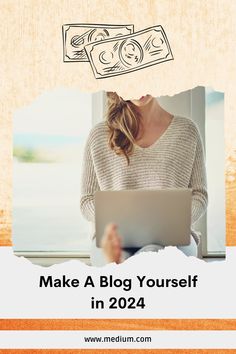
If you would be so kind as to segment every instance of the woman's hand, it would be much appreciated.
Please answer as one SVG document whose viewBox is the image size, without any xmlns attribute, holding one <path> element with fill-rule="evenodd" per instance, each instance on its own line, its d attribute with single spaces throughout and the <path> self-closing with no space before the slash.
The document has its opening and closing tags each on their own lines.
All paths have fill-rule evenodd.
<svg viewBox="0 0 236 354">
<path fill-rule="evenodd" d="M 118 232 L 118 226 L 113 223 L 111 223 L 106 226 L 103 237 L 101 243 L 102 248 L 108 261 L 108 262 L 112 262 L 121 263 L 122 255 L 122 250 L 121 237 Z"/>
</svg>

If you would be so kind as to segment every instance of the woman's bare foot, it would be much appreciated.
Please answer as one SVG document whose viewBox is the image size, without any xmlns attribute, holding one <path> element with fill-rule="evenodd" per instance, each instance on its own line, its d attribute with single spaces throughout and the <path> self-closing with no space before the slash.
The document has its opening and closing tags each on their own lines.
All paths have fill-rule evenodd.
<svg viewBox="0 0 236 354">
<path fill-rule="evenodd" d="M 114 224 L 108 224 L 106 228 L 101 242 L 102 248 L 108 261 L 108 262 L 112 262 L 121 263 L 122 254 L 121 239 L 120 235 L 118 233 L 117 226 Z"/>
</svg>

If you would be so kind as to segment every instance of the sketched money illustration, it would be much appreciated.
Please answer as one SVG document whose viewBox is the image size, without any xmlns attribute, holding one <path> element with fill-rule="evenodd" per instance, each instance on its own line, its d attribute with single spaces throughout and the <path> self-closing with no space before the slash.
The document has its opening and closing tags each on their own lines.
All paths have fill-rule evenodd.
<svg viewBox="0 0 236 354">
<path fill-rule="evenodd" d="M 88 25 L 89 29 L 84 25 L 63 25 L 63 32 L 64 56 L 64 61 L 89 61 L 95 77 L 97 79 L 107 78 L 128 73 L 174 59 L 165 31 L 161 25 L 154 26 L 135 32 L 132 25 L 121 26 L 105 25 Z M 77 46 L 77 51 L 75 51 L 75 43 Z M 127 32 L 124 34 L 121 32 Z"/>
<path fill-rule="evenodd" d="M 63 40 L 63 57 L 65 62 L 69 61 L 75 61 L 80 62 L 89 61 L 86 53 L 84 49 L 85 45 L 90 43 L 104 40 L 133 33 L 134 31 L 134 25 L 106 25 L 84 24 L 66 24 L 62 26 Z"/>
</svg>

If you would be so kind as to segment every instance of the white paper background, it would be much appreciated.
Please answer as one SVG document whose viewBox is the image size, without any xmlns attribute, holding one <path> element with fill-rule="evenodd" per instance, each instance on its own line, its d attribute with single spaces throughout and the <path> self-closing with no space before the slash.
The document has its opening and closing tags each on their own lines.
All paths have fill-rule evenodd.
<svg viewBox="0 0 236 354">
<path fill-rule="evenodd" d="M 0 318 L 7 318 L 148 318 L 236 318 L 236 283 L 232 270 L 236 268 L 235 247 L 227 247 L 227 257 L 225 261 L 219 261 L 208 263 L 193 257 L 188 257 L 174 247 L 168 247 L 158 253 L 144 253 L 130 258 L 120 265 L 112 264 L 99 268 L 88 266 L 76 260 L 72 260 L 63 264 L 59 264 L 46 268 L 32 264 L 24 258 L 15 257 L 10 247 L 0 247 Z M 190 275 L 197 274 L 199 280 L 196 288 L 140 288 L 135 280 L 137 275 L 145 275 L 149 278 L 184 278 Z M 92 295 L 97 299 L 103 299 L 107 305 L 109 297 L 144 297 L 146 305 L 145 309 L 116 310 L 112 309 L 94 310 L 90 308 L 90 304 Z M 63 274 L 70 278 L 78 278 L 82 285 L 89 274 L 92 276 L 95 283 L 95 288 L 81 286 L 77 288 L 39 288 L 39 275 L 51 275 L 55 278 L 61 278 Z M 124 291 L 120 288 L 99 288 L 99 275 L 111 275 L 118 279 L 132 278 L 133 286 L 131 291 Z"/>
</svg>

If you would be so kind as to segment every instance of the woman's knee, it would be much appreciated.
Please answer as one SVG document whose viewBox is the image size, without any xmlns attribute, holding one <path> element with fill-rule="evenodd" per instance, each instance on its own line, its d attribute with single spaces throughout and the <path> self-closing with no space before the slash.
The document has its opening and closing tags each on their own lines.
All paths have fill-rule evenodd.
<svg viewBox="0 0 236 354">
<path fill-rule="evenodd" d="M 198 246 L 195 240 L 194 239 L 192 235 L 191 237 L 191 241 L 189 245 L 185 246 L 178 246 L 177 248 L 183 252 L 186 256 L 191 256 L 198 257 Z"/>
<path fill-rule="evenodd" d="M 160 245 L 156 244 L 151 244 L 144 246 L 138 250 L 135 254 L 138 254 L 142 252 L 157 252 L 162 249 L 164 249 L 164 247 Z"/>
</svg>

